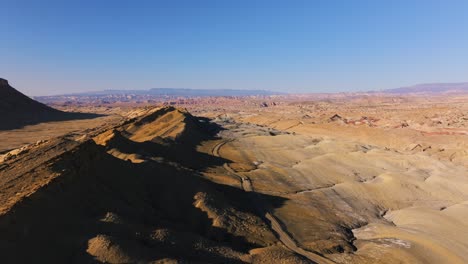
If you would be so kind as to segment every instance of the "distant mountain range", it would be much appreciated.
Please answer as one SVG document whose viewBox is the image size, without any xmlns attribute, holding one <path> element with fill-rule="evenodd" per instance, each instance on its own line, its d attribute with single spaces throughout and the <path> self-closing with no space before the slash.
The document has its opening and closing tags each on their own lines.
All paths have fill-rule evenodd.
<svg viewBox="0 0 468 264">
<path fill-rule="evenodd" d="M 466 83 L 436 83 L 420 84 L 412 86 L 398 88 L 383 90 L 384 93 L 398 94 L 421 93 L 468 93 L 468 82 Z"/>
<path fill-rule="evenodd" d="M 269 91 L 265 90 L 252 90 L 230 89 L 200 89 L 178 88 L 154 88 L 147 90 L 106 90 L 93 92 L 89 92 L 73 94 L 69 94 L 67 95 L 88 96 L 110 95 L 115 94 L 129 94 L 142 95 L 159 96 L 182 97 L 195 97 L 218 96 L 243 96 L 266 95 L 264 96 L 273 95 L 278 95 L 283 93 Z"/>
</svg>

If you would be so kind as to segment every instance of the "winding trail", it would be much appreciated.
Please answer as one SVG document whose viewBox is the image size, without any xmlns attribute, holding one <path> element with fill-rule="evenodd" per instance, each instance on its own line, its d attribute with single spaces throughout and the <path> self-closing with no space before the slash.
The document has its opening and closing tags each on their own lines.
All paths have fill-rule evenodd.
<svg viewBox="0 0 468 264">
<path fill-rule="evenodd" d="M 297 191 L 290 193 L 287 194 L 300 194 L 316 191 L 321 190 L 328 189 L 332 188 L 338 184 L 331 184 L 326 186 L 314 188 L 302 190 Z"/>
<path fill-rule="evenodd" d="M 270 205 L 269 205 L 259 198 L 253 201 L 255 205 L 259 211 L 265 212 L 265 217 L 270 223 L 270 227 L 277 235 L 282 244 L 288 248 L 292 251 L 300 255 L 309 260 L 313 263 L 322 263 L 331 264 L 336 262 L 327 259 L 315 253 L 306 250 L 298 246 L 296 242 L 292 237 L 283 227 L 278 219 L 271 212 Z M 246 192 L 254 192 L 251 180 L 247 176 L 243 176 L 239 175 L 236 171 L 231 168 L 228 163 L 224 163 L 223 166 L 229 173 L 239 178 L 241 185 L 242 189 Z M 217 157 L 221 157 L 219 153 L 221 147 L 230 142 L 234 141 L 234 139 L 228 139 L 222 141 L 214 146 L 212 150 L 212 154 Z"/>
</svg>

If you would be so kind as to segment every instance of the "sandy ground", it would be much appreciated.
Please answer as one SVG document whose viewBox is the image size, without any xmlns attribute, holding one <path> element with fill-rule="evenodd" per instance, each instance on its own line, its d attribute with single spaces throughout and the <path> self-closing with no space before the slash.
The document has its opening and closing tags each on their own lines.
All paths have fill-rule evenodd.
<svg viewBox="0 0 468 264">
<path fill-rule="evenodd" d="M 108 125 L 108 124 L 118 122 L 122 118 L 116 114 L 111 116 L 105 116 L 92 119 L 75 120 L 43 123 L 33 125 L 29 125 L 19 129 L 9 130 L 0 130 L 0 136 L 2 139 L 0 142 L 0 153 L 3 153 L 21 146 L 34 143 L 43 140 L 47 140 L 67 134 L 85 134 L 97 127 Z"/>
<path fill-rule="evenodd" d="M 233 103 L 190 105 L 188 111 L 204 118 L 194 118 L 186 110 L 169 108 L 134 110 L 122 115 L 81 121 L 39 124 L 0 134 L 10 142 L 1 141 L 3 151 L 40 140 L 50 139 L 22 149 L 0 164 L 1 207 L 0 228 L 8 239 L 0 245 L 11 249 L 12 254 L 4 253 L 7 259 L 15 259 L 16 248 L 24 248 L 37 257 L 44 253 L 50 263 L 67 260 L 115 263 L 163 261 L 186 261 L 248 263 L 468 263 L 468 226 L 465 220 L 468 215 L 468 107 L 466 96 L 451 97 L 368 97 L 269 101 L 233 99 Z M 50 243 L 49 236 L 59 239 L 67 236 L 66 243 Z M 117 109 L 107 109 L 108 113 L 123 112 Z"/>
<path fill-rule="evenodd" d="M 462 220 L 468 215 L 467 122 L 467 104 L 453 97 L 453 102 L 431 102 L 415 105 L 411 102 L 394 105 L 391 113 L 384 111 L 386 106 L 366 112 L 370 106 L 349 104 L 344 106 L 328 104 L 328 108 L 319 112 L 307 111 L 308 118 L 301 118 L 305 113 L 304 108 L 316 106 L 316 103 L 254 109 L 244 108 L 240 111 L 226 108 L 221 116 L 217 110 L 218 120 L 232 127 L 224 136 L 232 139 L 220 149 L 221 156 L 233 161 L 230 168 L 238 168 L 238 173 L 250 181 L 254 190 L 258 192 L 277 195 L 288 199 L 283 206 L 274 209 L 273 213 L 300 247 L 308 251 L 317 252 L 338 263 L 466 263 L 468 250 L 468 227 Z M 276 136 L 266 136 L 245 131 L 239 123 L 250 124 L 253 130 L 275 129 L 284 133 Z M 371 123 L 361 116 L 372 114 L 379 121 Z M 206 111 L 205 115 L 214 117 L 215 113 Z M 340 119 L 330 119 L 337 112 Z"/>
</svg>

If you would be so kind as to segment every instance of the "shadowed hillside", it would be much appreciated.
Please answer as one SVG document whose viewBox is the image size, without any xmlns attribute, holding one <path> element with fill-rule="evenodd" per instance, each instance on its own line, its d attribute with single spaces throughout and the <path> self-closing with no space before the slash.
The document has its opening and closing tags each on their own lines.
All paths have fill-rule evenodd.
<svg viewBox="0 0 468 264">
<path fill-rule="evenodd" d="M 4 130 L 18 128 L 27 125 L 35 124 L 43 122 L 60 121 L 78 119 L 86 119 L 98 117 L 99 115 L 94 114 L 76 113 L 69 113 L 60 111 L 47 106 L 32 99 L 26 96 L 10 86 L 7 80 L 0 78 L 0 130 Z"/>
<path fill-rule="evenodd" d="M 282 206 L 284 198 L 244 191 L 234 186 L 215 183 L 205 178 L 200 172 L 212 168 L 221 168 L 228 160 L 197 151 L 197 146 L 209 140 L 216 140 L 214 133 L 220 129 L 184 111 L 169 107 L 151 111 L 138 118 L 132 119 L 91 139 L 79 141 L 64 137 L 30 148 L 27 152 L 3 163 L 0 169 L 0 232 L 4 235 L 0 245 L 0 258 L 5 263 L 29 263 L 33 262 L 50 263 L 271 263 L 279 258 L 287 263 L 307 263 L 303 258 L 278 245 L 278 241 L 264 218 L 264 213 L 251 202 L 256 199 L 262 199 L 274 207 Z"/>
</svg>

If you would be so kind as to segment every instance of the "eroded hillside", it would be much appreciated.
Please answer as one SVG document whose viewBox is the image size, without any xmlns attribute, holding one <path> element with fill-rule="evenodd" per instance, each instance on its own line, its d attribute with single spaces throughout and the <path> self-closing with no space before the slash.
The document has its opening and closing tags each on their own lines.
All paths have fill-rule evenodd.
<svg viewBox="0 0 468 264">
<path fill-rule="evenodd" d="M 416 145 L 412 148 L 406 148 L 408 138 L 403 137 L 393 142 L 403 144 L 403 148 L 382 146 L 381 140 L 364 140 L 366 134 L 384 135 L 378 126 L 365 125 L 358 130 L 337 115 L 319 125 L 304 122 L 294 126 L 293 118 L 277 120 L 277 114 L 263 114 L 227 113 L 212 119 L 194 116 L 185 110 L 171 107 L 138 109 L 126 114 L 127 120 L 78 133 L 38 142 L 13 151 L 0 165 L 0 231 L 4 238 L 0 243 L 0 258 L 7 263 L 45 262 L 50 263 L 363 263 L 465 263 L 468 247 L 464 219 L 467 214 L 468 189 L 467 170 L 463 163 Z M 397 129 L 384 132 L 390 135 L 401 132 Z M 346 137 L 346 131 L 352 129 L 354 137 Z"/>
<path fill-rule="evenodd" d="M 37 261 L 51 263 L 73 263 L 102 262 L 113 263 L 150 262 L 162 260 L 221 263 L 262 262 L 279 258 L 292 263 L 306 262 L 304 258 L 292 253 L 279 243 L 273 232 L 251 202 L 258 195 L 245 192 L 234 185 L 214 183 L 202 175 L 203 171 L 212 170 L 211 174 L 220 169 L 227 160 L 198 151 L 196 146 L 203 147 L 204 142 L 216 141 L 214 135 L 219 128 L 187 113 L 173 108 L 164 108 L 155 110 L 105 131 L 93 138 L 70 139 L 65 137 L 30 146 L 27 152 L 3 163 L 0 181 L 2 187 L 0 199 L 1 205 L 0 227 L 2 235 L 0 256 L 4 263 L 29 263 Z M 273 196 L 263 195 L 277 206 L 284 200 Z"/>
</svg>

